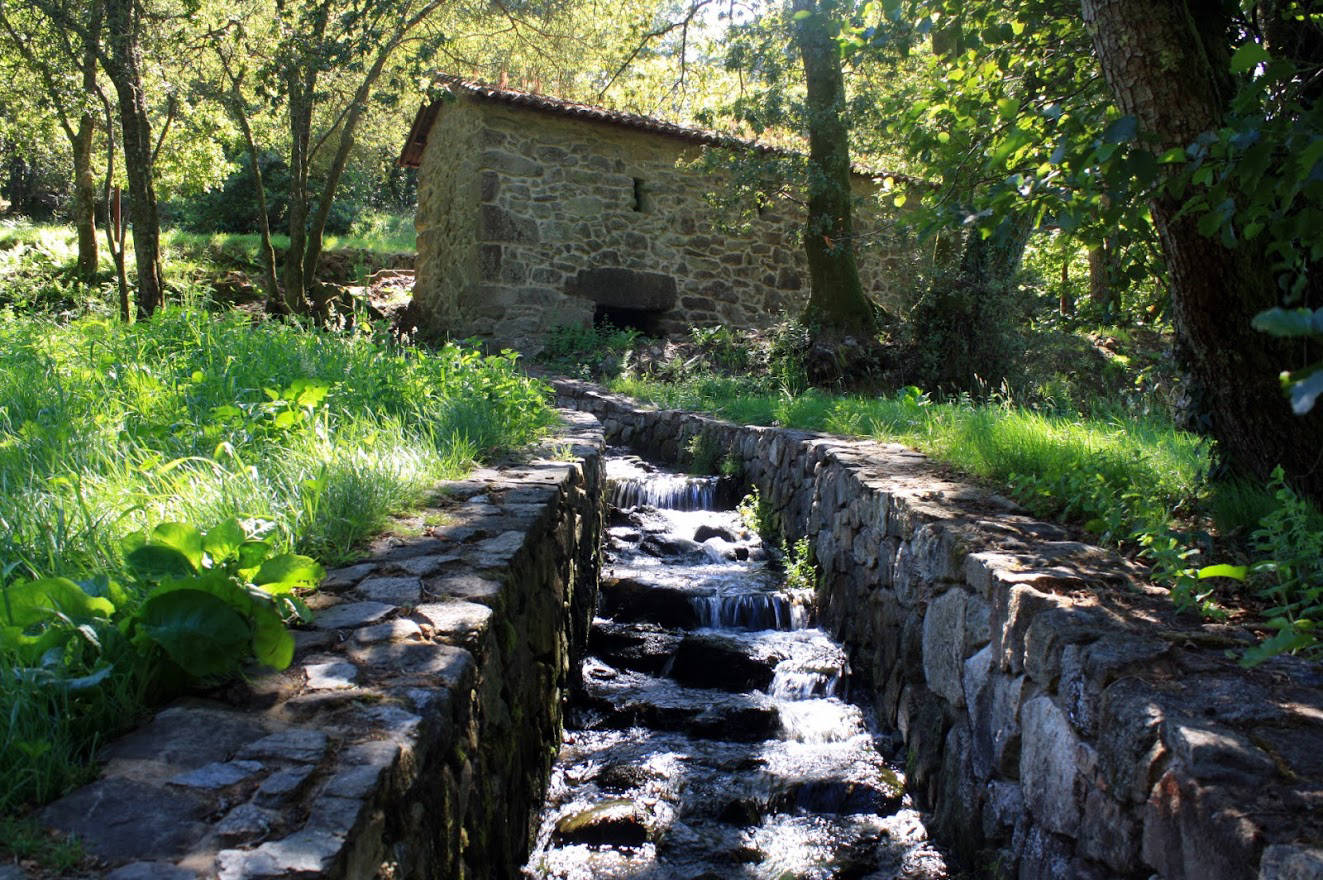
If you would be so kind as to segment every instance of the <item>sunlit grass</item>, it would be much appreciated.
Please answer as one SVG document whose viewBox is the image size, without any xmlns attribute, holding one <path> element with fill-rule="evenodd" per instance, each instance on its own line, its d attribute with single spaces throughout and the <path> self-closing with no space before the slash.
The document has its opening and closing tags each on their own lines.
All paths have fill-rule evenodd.
<svg viewBox="0 0 1323 880">
<path fill-rule="evenodd" d="M 343 561 L 395 515 L 418 505 L 438 480 L 463 474 L 474 462 L 537 438 L 554 420 L 544 387 L 518 373 L 513 357 L 488 358 L 454 345 L 429 353 L 363 334 L 347 338 L 274 321 L 254 324 L 243 314 L 170 307 L 131 327 L 93 315 L 67 321 L 0 310 L 0 539 L 0 587 L 11 580 L 57 575 L 78 579 L 122 573 L 121 541 L 130 532 L 171 520 L 208 528 L 230 517 L 258 517 L 275 523 L 277 545 L 313 556 L 327 565 Z M 0 655 L 0 712 L 0 814 L 48 799 L 84 779 L 97 743 L 136 718 L 156 674 L 132 646 L 101 645 L 96 655 L 115 665 L 115 674 L 94 689 L 73 693 L 52 685 Z M 301 406 L 290 386 L 303 378 L 329 388 L 324 400 Z M 67 656 L 59 664 L 78 668 Z"/>
<path fill-rule="evenodd" d="M 866 437 L 909 445 L 968 473 L 1003 485 L 1038 514 L 1064 516 L 1088 525 L 1097 534 L 1117 540 L 1140 528 L 1162 528 L 1191 504 L 1201 490 L 1201 475 L 1207 470 L 1207 451 L 1200 439 L 1156 419 L 1100 418 L 1047 414 L 1008 404 L 978 404 L 968 401 L 936 403 L 906 393 L 890 397 L 834 395 L 815 390 L 792 396 L 768 391 L 745 379 L 710 376 L 674 383 L 622 378 L 612 383 L 612 389 L 662 406 L 709 412 L 740 423 L 783 426 Z"/>
</svg>

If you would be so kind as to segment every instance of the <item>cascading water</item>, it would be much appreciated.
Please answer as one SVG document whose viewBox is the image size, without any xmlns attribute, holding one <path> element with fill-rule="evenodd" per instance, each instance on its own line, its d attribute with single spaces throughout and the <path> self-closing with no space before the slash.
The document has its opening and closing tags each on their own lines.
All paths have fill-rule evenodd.
<svg viewBox="0 0 1323 880">
<path fill-rule="evenodd" d="M 659 471 L 633 456 L 615 453 L 606 462 L 613 509 L 601 603 L 583 669 L 584 692 L 570 708 L 569 727 L 553 774 L 536 846 L 524 873 L 532 878 L 629 878 L 703 880 L 946 877 L 946 866 L 905 798 L 899 774 L 881 757 L 861 711 L 841 699 L 849 676 L 844 650 L 811 623 L 811 600 L 788 590 L 764 548 L 731 511 L 715 511 L 716 481 Z"/>
</svg>

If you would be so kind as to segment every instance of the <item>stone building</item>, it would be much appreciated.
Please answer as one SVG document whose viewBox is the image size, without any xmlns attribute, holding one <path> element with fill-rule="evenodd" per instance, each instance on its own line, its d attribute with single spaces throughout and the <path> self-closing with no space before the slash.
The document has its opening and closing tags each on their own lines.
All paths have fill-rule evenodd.
<svg viewBox="0 0 1323 880">
<path fill-rule="evenodd" d="M 424 327 L 456 337 L 480 336 L 495 345 L 537 351 L 541 334 L 557 326 L 606 320 L 652 333 L 683 333 L 693 326 L 722 324 L 739 329 L 762 327 L 802 308 L 808 293 L 808 278 L 799 233 L 804 216 L 794 203 L 782 199 L 749 221 L 747 232 L 722 232 L 725 215 L 707 197 L 725 185 L 720 176 L 689 167 L 705 147 L 757 149 L 727 136 L 544 96 L 448 79 L 444 97 L 420 109 L 399 162 L 418 169 L 416 309 Z M 875 183 L 857 174 L 859 261 L 865 287 L 878 302 L 893 302 L 913 275 L 894 246 L 879 245 L 877 212 L 868 209 Z"/>
</svg>

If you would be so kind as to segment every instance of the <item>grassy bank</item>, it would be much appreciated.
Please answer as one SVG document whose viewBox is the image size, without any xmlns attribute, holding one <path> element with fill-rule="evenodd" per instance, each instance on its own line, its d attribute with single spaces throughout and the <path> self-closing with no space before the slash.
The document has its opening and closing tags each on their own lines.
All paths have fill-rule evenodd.
<svg viewBox="0 0 1323 880">
<path fill-rule="evenodd" d="M 8 627 L 8 649 L 0 665 L 14 673 L 0 679 L 0 813 L 47 799 L 79 780 L 98 740 L 115 732 L 171 677 L 159 673 L 169 660 L 152 644 L 118 638 L 142 600 L 125 565 L 125 537 L 163 523 L 184 523 L 205 531 L 232 518 L 247 523 L 259 520 L 273 552 L 296 551 L 330 564 L 344 559 L 393 514 L 416 505 L 435 481 L 463 473 L 473 462 L 535 438 L 554 418 L 542 386 L 519 375 L 511 358 L 487 358 L 452 345 L 431 354 L 365 335 L 346 338 L 273 322 L 254 325 L 244 316 L 173 307 L 133 327 L 91 315 L 68 323 L 0 310 L 0 348 L 6 355 L 0 378 L 0 574 L 7 604 L 34 579 L 65 576 L 114 598 L 114 614 L 97 616 L 87 640 L 67 639 L 58 652 L 26 657 L 16 647 L 47 625 Z M 127 586 L 122 595 L 86 580 L 99 574 Z"/>
<path fill-rule="evenodd" d="M 1206 449 L 1197 438 L 1156 420 L 1052 415 L 1010 405 L 978 404 L 967 401 L 935 403 L 913 390 L 890 397 L 835 395 L 812 389 L 795 397 L 768 391 L 740 378 L 710 376 L 680 383 L 624 378 L 613 381 L 612 389 L 658 405 L 709 412 L 741 423 L 783 426 L 860 436 L 909 445 L 965 472 L 1004 486 L 1039 515 L 1075 519 L 1104 540 L 1119 541 L 1135 531 L 1164 528 L 1196 500 L 1207 463 Z"/>
</svg>

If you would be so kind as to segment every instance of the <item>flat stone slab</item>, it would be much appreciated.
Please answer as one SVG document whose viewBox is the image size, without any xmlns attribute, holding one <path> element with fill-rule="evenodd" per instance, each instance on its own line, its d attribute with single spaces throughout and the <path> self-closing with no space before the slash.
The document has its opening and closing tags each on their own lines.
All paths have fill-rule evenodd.
<svg viewBox="0 0 1323 880">
<path fill-rule="evenodd" d="M 415 611 L 424 618 L 435 628 L 439 635 L 460 641 L 467 641 L 485 629 L 493 613 L 490 607 L 470 601 L 456 600 L 437 603 L 426 603 L 418 606 Z"/>
<path fill-rule="evenodd" d="M 50 804 L 39 813 L 43 824 L 78 837 L 87 851 L 112 862 L 146 861 L 178 858 L 186 854 L 208 828 L 201 821 L 211 809 L 209 801 L 186 790 L 164 788 L 125 778 L 112 776 L 100 779 Z"/>
<path fill-rule="evenodd" d="M 217 858 L 220 880 L 247 880 L 251 878 L 271 878 L 326 873 L 345 844 L 344 837 L 321 831 L 301 831 L 281 840 L 265 843 L 252 851 L 230 850 L 221 851 Z"/>
<path fill-rule="evenodd" d="M 378 621 L 395 610 L 395 606 L 375 601 L 363 601 L 336 605 L 317 613 L 313 624 L 320 629 L 343 629 L 360 627 Z"/>
<path fill-rule="evenodd" d="M 250 744 L 240 753 L 239 758 L 257 758 L 276 759 L 304 763 L 315 763 L 321 760 L 328 746 L 329 739 L 323 731 L 297 728 L 292 728 L 268 736 Z"/>
<path fill-rule="evenodd" d="M 405 619 L 398 619 L 361 628 L 354 633 L 354 641 L 360 644 L 368 644 L 385 641 L 402 641 L 418 637 L 422 634 L 418 624 L 411 620 Z"/>
<path fill-rule="evenodd" d="M 396 673 L 438 676 L 443 682 L 456 683 L 474 663 L 472 655 L 467 651 L 453 646 L 422 643 L 378 643 L 373 645 L 352 649 L 351 655 L 355 661 L 365 665 L 389 669 Z"/>
<path fill-rule="evenodd" d="M 217 789 L 227 787 L 255 775 L 264 769 L 264 765 L 255 761 L 234 761 L 212 763 L 179 775 L 169 780 L 170 784 L 193 788 L 206 789 Z"/>
<path fill-rule="evenodd" d="M 304 672 L 307 677 L 308 688 L 317 690 L 330 690 L 347 689 L 353 687 L 358 673 L 357 667 L 351 663 L 342 661 L 324 663 L 311 664 L 304 667 Z"/>
<path fill-rule="evenodd" d="M 368 578 L 360 582 L 356 590 L 363 597 L 372 601 L 389 603 L 397 605 L 417 605 L 420 599 L 422 587 L 420 578 L 415 576 L 391 577 L 379 577 Z"/>
<path fill-rule="evenodd" d="M 494 580 L 473 575 L 458 575 L 438 578 L 429 582 L 429 591 L 435 594 L 468 600 L 490 606 L 495 604 L 501 592 L 501 584 Z"/>
<path fill-rule="evenodd" d="M 101 752 L 102 760 L 148 760 L 166 765 L 179 771 L 195 769 L 212 763 L 223 762 L 244 745 L 266 735 L 269 731 L 255 719 L 245 717 L 236 712 L 201 706 L 184 705 L 167 708 L 160 712 L 145 726 L 113 742 Z"/>
</svg>

